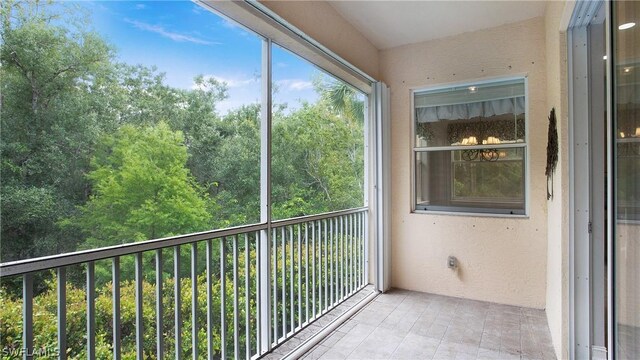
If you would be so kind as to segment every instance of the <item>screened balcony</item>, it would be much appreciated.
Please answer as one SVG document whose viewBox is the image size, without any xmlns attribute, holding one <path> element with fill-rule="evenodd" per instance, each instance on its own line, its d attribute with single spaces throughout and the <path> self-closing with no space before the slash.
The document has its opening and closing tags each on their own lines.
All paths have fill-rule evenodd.
<svg viewBox="0 0 640 360">
<path fill-rule="evenodd" d="M 630 1 L 240 1 L 195 1 L 119 2 L 3 2 L 0 48 L 0 217 L 0 358 L 5 359 L 300 359 L 636 359 L 640 353 L 640 317 L 638 281 L 638 149 L 638 3 Z"/>
</svg>

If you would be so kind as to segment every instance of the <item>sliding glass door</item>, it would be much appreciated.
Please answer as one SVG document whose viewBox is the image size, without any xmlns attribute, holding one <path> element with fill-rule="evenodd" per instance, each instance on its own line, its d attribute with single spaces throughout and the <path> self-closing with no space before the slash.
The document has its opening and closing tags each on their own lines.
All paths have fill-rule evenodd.
<svg viewBox="0 0 640 360">
<path fill-rule="evenodd" d="M 612 6 L 612 76 L 613 82 L 612 113 L 614 137 L 615 141 L 613 157 L 613 211 L 615 215 L 613 230 L 614 279 L 613 286 L 614 295 L 613 312 L 614 355 L 616 359 L 640 359 L 640 353 L 640 44 L 640 2 L 632 1 L 613 1 Z"/>
</svg>

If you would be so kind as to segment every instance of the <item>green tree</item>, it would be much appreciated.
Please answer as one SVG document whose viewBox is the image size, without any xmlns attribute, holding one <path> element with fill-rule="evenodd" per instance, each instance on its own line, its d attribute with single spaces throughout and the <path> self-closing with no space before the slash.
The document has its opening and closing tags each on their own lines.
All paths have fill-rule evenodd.
<svg viewBox="0 0 640 360">
<path fill-rule="evenodd" d="M 316 91 L 321 94 L 322 100 L 326 102 L 331 108 L 339 114 L 353 121 L 361 122 L 364 121 L 364 101 L 362 95 L 359 95 L 355 89 L 346 83 L 341 81 L 331 80 L 328 81 L 320 77 L 315 83 Z"/>
<path fill-rule="evenodd" d="M 259 222 L 260 216 L 260 123 L 259 119 L 260 109 L 260 104 L 252 104 L 243 106 L 230 112 L 219 122 L 218 127 L 222 137 L 219 145 L 216 149 L 215 156 L 210 156 L 215 175 L 212 194 L 220 206 L 218 214 L 221 221 L 215 225 L 221 228 L 231 226 Z"/>
<path fill-rule="evenodd" d="M 111 71 L 112 50 L 97 34 L 84 30 L 82 26 L 71 21 L 62 26 L 51 24 L 70 12 L 67 6 L 52 7 L 38 2 L 21 2 L 5 1 L 1 10 L 2 20 L 0 54 L 0 117 L 1 125 L 0 142 L 2 182 L 0 189 L 3 245 L 0 254 L 3 262 L 74 250 L 80 238 L 57 228 L 56 221 L 73 213 L 76 205 L 85 202 L 88 186 L 84 175 L 89 165 L 90 154 L 102 126 L 92 107 L 100 102 L 92 101 L 94 80 L 103 77 Z"/>
<path fill-rule="evenodd" d="M 92 161 L 92 170 L 88 175 L 93 187 L 93 193 L 86 205 L 81 207 L 81 215 L 74 219 L 88 237 L 83 247 L 90 248 L 132 242 L 204 230 L 209 228 L 211 219 L 202 190 L 195 181 L 186 165 L 188 157 L 182 133 L 178 131 L 172 131 L 165 122 L 158 125 L 140 128 L 129 125 L 124 126 L 112 136 L 107 136 L 103 141 Z"/>
<path fill-rule="evenodd" d="M 274 119 L 273 140 L 273 209 L 275 218 L 285 218 L 343 209 L 363 205 L 363 177 L 364 141 L 362 122 L 358 122 L 349 117 L 341 116 L 324 101 L 313 104 L 303 104 L 302 108 L 290 114 Z"/>
</svg>

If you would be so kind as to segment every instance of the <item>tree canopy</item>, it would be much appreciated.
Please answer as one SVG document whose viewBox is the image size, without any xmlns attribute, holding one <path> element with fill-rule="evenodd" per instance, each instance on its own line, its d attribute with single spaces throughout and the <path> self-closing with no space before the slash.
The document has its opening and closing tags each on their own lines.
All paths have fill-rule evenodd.
<svg viewBox="0 0 640 360">
<path fill-rule="evenodd" d="M 137 128 L 131 125 L 122 126 L 114 135 L 107 136 L 97 148 L 91 163 L 92 169 L 87 176 L 91 182 L 93 192 L 86 204 L 82 206 L 77 222 L 87 237 L 85 247 L 92 248 L 150 239 L 205 230 L 210 228 L 211 216 L 207 208 L 207 201 L 203 196 L 203 192 L 186 166 L 188 157 L 183 135 L 180 131 L 172 131 L 166 123 L 162 122 L 155 126 Z"/>
<path fill-rule="evenodd" d="M 0 47 L 0 77 L 1 157 L 0 213 L 2 220 L 0 256 L 3 262 L 211 229 L 258 222 L 260 218 L 260 103 L 248 103 L 220 115 L 217 105 L 228 96 L 226 84 L 211 76 L 198 75 L 193 80 L 194 86 L 188 89 L 168 86 L 165 75 L 152 66 L 126 64 L 118 60 L 115 48 L 83 21 L 83 14 L 72 4 L 9 1 L 2 9 L 2 43 Z M 285 110 L 273 110 L 272 151 L 273 216 L 279 219 L 360 206 L 363 198 L 363 101 L 352 88 L 337 80 L 322 76 L 313 81 L 320 100 Z"/>
</svg>

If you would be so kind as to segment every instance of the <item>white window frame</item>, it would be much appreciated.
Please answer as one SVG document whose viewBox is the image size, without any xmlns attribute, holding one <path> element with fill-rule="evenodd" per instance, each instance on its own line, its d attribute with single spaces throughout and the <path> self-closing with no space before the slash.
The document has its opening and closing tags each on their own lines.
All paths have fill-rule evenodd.
<svg viewBox="0 0 640 360">
<path fill-rule="evenodd" d="M 420 214 L 446 215 L 465 216 L 492 217 L 523 218 L 528 218 L 530 213 L 530 153 L 529 134 L 530 128 L 529 124 L 530 120 L 529 92 L 528 75 L 525 73 L 512 76 L 486 78 L 457 82 L 445 83 L 434 85 L 414 87 L 410 89 L 411 129 L 410 134 L 410 160 L 411 171 L 410 182 L 411 196 L 410 209 L 411 213 Z M 416 174 L 416 157 L 419 152 L 423 152 L 422 148 L 416 147 L 415 100 L 416 93 L 439 90 L 455 87 L 465 87 L 489 84 L 504 81 L 513 81 L 516 80 L 523 80 L 525 88 L 525 135 L 524 144 L 514 144 L 514 148 L 524 148 L 524 164 L 525 168 L 524 181 L 524 213 L 516 214 L 500 213 L 498 209 L 484 209 L 480 208 L 467 210 L 462 208 L 458 211 L 452 210 L 429 210 L 417 209 L 416 198 L 417 191 Z M 432 147 L 429 151 L 448 150 L 449 147 Z"/>
</svg>

